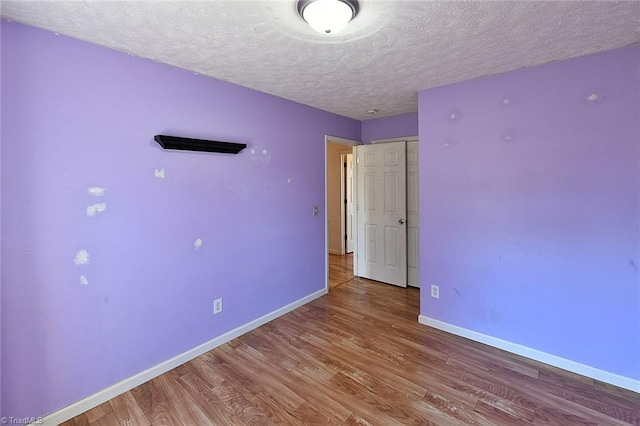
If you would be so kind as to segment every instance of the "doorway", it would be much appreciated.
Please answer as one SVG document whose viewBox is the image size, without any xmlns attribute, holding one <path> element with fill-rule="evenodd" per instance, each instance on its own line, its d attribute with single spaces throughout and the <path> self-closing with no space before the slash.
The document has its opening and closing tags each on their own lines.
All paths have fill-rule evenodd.
<svg viewBox="0 0 640 426">
<path fill-rule="evenodd" d="M 325 136 L 325 215 L 326 219 L 325 228 L 325 261 L 326 271 L 325 282 L 327 291 L 353 278 L 353 254 L 349 253 L 353 251 L 353 247 L 355 243 L 354 236 L 353 221 L 348 219 L 353 216 L 353 204 L 348 201 L 353 198 L 354 192 L 348 188 L 353 185 L 353 172 L 349 173 L 349 169 L 353 170 L 353 146 L 360 145 L 359 141 L 330 136 Z"/>
<path fill-rule="evenodd" d="M 356 231 L 357 227 L 356 212 L 354 211 L 353 233 L 354 239 L 354 253 L 346 255 L 346 242 L 344 238 L 344 230 L 334 233 L 337 241 L 344 244 L 344 249 L 334 247 L 333 254 L 329 249 L 329 227 L 331 220 L 329 214 L 329 179 L 338 179 L 343 182 L 344 176 L 342 156 L 353 152 L 354 147 L 362 142 L 326 135 L 325 140 L 325 216 L 327 220 L 325 224 L 325 288 L 327 292 L 337 284 L 354 278 L 355 263 L 352 258 L 356 255 L 357 240 Z M 406 207 L 407 243 L 406 241 L 407 286 L 420 287 L 419 255 L 418 238 L 419 234 L 418 191 L 418 136 L 406 137 L 372 141 L 372 145 L 380 143 L 406 142 L 406 194 L 407 192 Z M 340 160 L 335 160 L 338 165 L 336 175 L 329 174 L 329 150 L 342 151 L 339 155 Z M 329 272 L 331 266 L 333 272 L 339 272 L 330 285 Z M 343 213 L 336 220 L 346 226 L 346 220 Z M 343 197 L 338 197 L 336 206 L 344 205 Z M 354 181 L 353 188 L 353 199 L 357 196 L 356 185 Z M 355 158 L 352 157 L 355 176 Z"/>
</svg>

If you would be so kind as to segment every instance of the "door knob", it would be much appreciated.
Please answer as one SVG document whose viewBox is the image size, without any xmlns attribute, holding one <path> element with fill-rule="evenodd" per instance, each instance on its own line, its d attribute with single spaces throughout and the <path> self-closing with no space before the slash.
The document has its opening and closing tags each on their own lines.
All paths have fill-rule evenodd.
<svg viewBox="0 0 640 426">
<path fill-rule="evenodd" d="M 403 219 L 399 219 L 398 222 L 400 224 L 404 224 L 405 222 L 405 220 Z"/>
</svg>

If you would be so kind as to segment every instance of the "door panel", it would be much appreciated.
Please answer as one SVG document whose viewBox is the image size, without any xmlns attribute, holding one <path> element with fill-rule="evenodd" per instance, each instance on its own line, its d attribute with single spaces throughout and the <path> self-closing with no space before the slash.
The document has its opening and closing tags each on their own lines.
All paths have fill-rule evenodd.
<svg viewBox="0 0 640 426">
<path fill-rule="evenodd" d="M 384 165 L 387 166 L 393 166 L 398 165 L 398 153 L 394 151 L 388 151 L 384 153 Z"/>
<path fill-rule="evenodd" d="M 376 209 L 377 205 L 376 200 L 376 173 L 365 173 L 364 178 L 364 189 L 365 201 L 364 208 L 367 212 L 372 213 L 376 213 Z"/>
<path fill-rule="evenodd" d="M 365 152 L 364 155 L 365 160 L 364 162 L 366 167 L 372 166 L 376 166 L 377 157 L 375 153 Z M 358 150 L 358 148 L 355 149 Z"/>
<path fill-rule="evenodd" d="M 361 145 L 356 147 L 357 163 L 356 197 L 358 202 L 356 207 L 358 236 L 357 241 L 357 274 L 363 277 L 399 286 L 406 287 L 407 283 L 406 175 L 406 148 L 403 142 L 375 145 Z"/>
<path fill-rule="evenodd" d="M 390 214 L 397 213 L 399 208 L 398 203 L 398 190 L 399 184 L 398 180 L 399 178 L 396 173 L 384 173 L 385 183 L 384 193 L 385 207 L 385 213 Z"/>
<path fill-rule="evenodd" d="M 385 229 L 385 266 L 390 267 L 398 268 L 398 253 L 401 249 L 397 245 L 399 238 L 398 232 L 399 234 L 400 230 L 396 227 L 390 227 L 386 226 Z"/>
<path fill-rule="evenodd" d="M 377 264 L 377 256 L 376 258 L 377 251 L 376 246 L 376 242 L 377 226 L 369 224 L 365 224 L 365 238 L 366 244 L 364 252 L 364 258 L 367 263 L 373 264 Z"/>
</svg>

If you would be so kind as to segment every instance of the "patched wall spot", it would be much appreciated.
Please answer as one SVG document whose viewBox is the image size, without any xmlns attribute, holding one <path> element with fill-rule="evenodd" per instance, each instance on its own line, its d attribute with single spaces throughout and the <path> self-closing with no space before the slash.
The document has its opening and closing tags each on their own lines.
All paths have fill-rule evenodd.
<svg viewBox="0 0 640 426">
<path fill-rule="evenodd" d="M 155 169 L 154 173 L 154 177 L 160 179 L 164 179 L 165 177 L 165 169 L 163 168 L 159 168 L 161 169 Z"/>
<path fill-rule="evenodd" d="M 516 140 L 518 135 L 518 133 L 517 129 L 513 128 L 505 128 L 502 132 L 500 137 L 503 141 L 507 142 L 511 142 Z"/>
<path fill-rule="evenodd" d="M 88 264 L 90 260 L 90 256 L 88 252 L 84 249 L 81 250 L 76 253 L 74 260 L 75 265 L 81 265 Z"/>
<path fill-rule="evenodd" d="M 92 217 L 96 216 L 96 214 L 100 212 L 104 212 L 106 209 L 106 203 L 100 203 L 98 204 L 94 204 L 90 206 L 88 206 L 86 212 L 87 216 Z"/>
<path fill-rule="evenodd" d="M 203 244 L 203 240 L 199 238 L 194 242 L 194 247 L 196 251 L 200 249 L 201 248 Z"/>
<path fill-rule="evenodd" d="M 90 195 L 95 196 L 104 196 L 105 189 L 100 187 L 89 187 L 87 190 Z"/>
<path fill-rule="evenodd" d="M 269 162 L 271 158 L 271 155 L 267 147 L 259 146 L 255 146 L 250 149 L 251 159 L 256 162 L 265 164 Z"/>
<path fill-rule="evenodd" d="M 85 275 L 81 275 L 80 278 L 80 284 L 85 286 L 89 284 L 87 277 Z"/>
<path fill-rule="evenodd" d="M 450 138 L 449 138 L 444 141 L 443 146 L 445 148 L 450 148 L 456 145 L 457 144 L 455 140 Z"/>
<path fill-rule="evenodd" d="M 594 102 L 598 100 L 599 98 L 599 96 L 595 93 L 593 93 L 587 97 L 587 100 L 591 102 Z"/>
</svg>

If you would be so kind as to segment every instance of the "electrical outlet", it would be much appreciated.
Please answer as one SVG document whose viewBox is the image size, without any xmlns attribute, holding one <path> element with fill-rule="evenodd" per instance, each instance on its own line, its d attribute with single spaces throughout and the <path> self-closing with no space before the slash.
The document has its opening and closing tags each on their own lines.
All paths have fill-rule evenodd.
<svg viewBox="0 0 640 426">
<path fill-rule="evenodd" d="M 223 309 L 223 299 L 221 298 L 217 298 L 219 299 L 215 299 L 213 303 L 213 313 L 216 314 L 221 313 Z"/>
<path fill-rule="evenodd" d="M 437 285 L 431 285 L 431 296 L 434 298 L 439 298 L 439 286 Z"/>
</svg>

